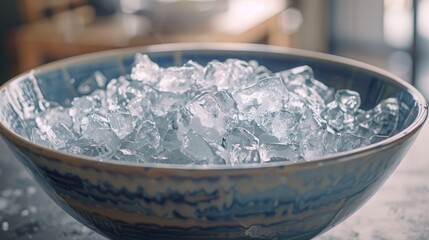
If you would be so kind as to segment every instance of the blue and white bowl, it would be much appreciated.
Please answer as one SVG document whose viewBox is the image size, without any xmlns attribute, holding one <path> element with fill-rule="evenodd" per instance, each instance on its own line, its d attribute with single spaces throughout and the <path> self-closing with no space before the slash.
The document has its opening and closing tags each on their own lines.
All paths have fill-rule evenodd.
<svg viewBox="0 0 429 240">
<path fill-rule="evenodd" d="M 427 117 L 427 104 L 425 99 L 414 87 L 386 72 L 366 64 L 339 57 L 324 54 L 266 46 L 242 44 L 171 44 L 103 52 L 75 57 L 43 66 L 14 78 L 0 88 L 0 132 L 17 158 L 56 203 L 79 221 L 103 235 L 115 239 L 308 239 L 328 230 L 352 214 L 374 194 L 398 165 L 417 135 Z M 281 162 L 259 165 L 205 167 L 201 166 L 137 164 L 111 160 L 101 161 L 57 151 L 28 141 L 23 126 L 23 117 L 31 113 L 31 104 L 24 106 L 27 102 L 42 95 L 46 98 L 67 105 L 78 95 L 76 87 L 97 69 L 111 79 L 129 72 L 135 52 L 145 52 L 156 62 L 163 66 L 179 65 L 190 59 L 204 64 L 213 59 L 237 58 L 247 60 L 253 59 L 275 71 L 306 64 L 312 67 L 319 80 L 336 89 L 347 88 L 359 92 L 362 98 L 362 109 L 369 109 L 385 98 L 398 96 L 401 106 L 401 116 L 397 133 L 385 140 L 365 147 L 320 158 L 314 161 L 287 165 Z M 34 81 L 38 83 L 40 91 L 34 91 Z"/>
</svg>

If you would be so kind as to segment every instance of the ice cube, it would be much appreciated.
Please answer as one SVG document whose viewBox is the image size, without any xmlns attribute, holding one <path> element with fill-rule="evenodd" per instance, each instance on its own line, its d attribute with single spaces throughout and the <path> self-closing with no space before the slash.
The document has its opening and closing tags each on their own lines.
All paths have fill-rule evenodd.
<svg viewBox="0 0 429 240">
<path fill-rule="evenodd" d="M 168 115 L 169 112 L 173 112 L 182 108 L 186 103 L 189 100 L 187 94 L 179 94 L 167 92 L 162 92 L 158 91 L 153 94 L 155 95 L 151 97 L 153 101 L 152 108 L 151 110 L 154 115 L 159 116 L 163 116 Z"/>
<path fill-rule="evenodd" d="M 300 83 L 298 84 L 292 84 L 296 82 L 291 82 L 287 88 L 290 91 L 294 94 L 295 94 L 294 98 L 298 98 L 302 101 L 305 102 L 308 107 L 310 107 L 315 110 L 315 111 L 320 112 L 325 109 L 326 105 L 325 102 L 322 97 L 320 97 L 318 93 L 313 89 L 305 85 Z"/>
<path fill-rule="evenodd" d="M 316 92 L 318 96 L 319 96 L 326 102 L 330 102 L 333 100 L 335 92 L 333 88 L 330 88 L 321 82 L 315 79 L 313 70 L 308 66 L 302 66 L 284 71 L 279 72 L 274 75 L 281 76 L 285 83 L 286 87 L 288 90 L 295 85 L 303 85 L 312 90 Z"/>
<path fill-rule="evenodd" d="M 190 101 L 186 105 L 180 112 L 178 116 L 178 121 L 179 133 L 186 134 L 190 128 L 206 140 L 210 142 L 214 142 L 219 139 L 226 131 L 226 125 L 225 116 L 220 104 L 216 98 L 212 93 L 206 92 L 196 97 Z"/>
<path fill-rule="evenodd" d="M 144 121 L 140 120 L 142 121 L 137 122 L 136 126 L 134 131 L 135 131 L 134 139 L 138 144 L 139 142 L 141 149 L 142 147 L 145 152 L 149 149 L 154 149 L 159 147 L 160 141 L 160 135 L 155 123 L 154 122 L 149 120 Z"/>
<path fill-rule="evenodd" d="M 230 85 L 229 88 L 231 88 L 236 89 L 245 87 L 255 83 L 255 79 L 253 78 L 254 70 L 253 68 L 248 62 L 236 59 L 228 59 L 224 62 L 228 65 L 229 69 L 229 77 L 228 81 Z"/>
<path fill-rule="evenodd" d="M 399 116 L 399 106 L 397 98 L 389 98 L 380 102 L 375 108 L 368 111 L 364 113 L 358 114 L 359 125 L 364 128 L 373 130 L 374 134 L 380 135 L 384 135 L 388 136 L 393 134 L 396 130 L 398 122 Z"/>
<path fill-rule="evenodd" d="M 261 124 L 265 131 L 270 134 L 274 136 L 278 139 L 283 142 L 292 142 L 293 136 L 295 133 L 295 129 L 298 123 L 294 114 L 285 110 L 280 110 L 282 111 L 267 114 Z"/>
<path fill-rule="evenodd" d="M 69 115 L 71 116 L 73 123 L 73 130 L 79 133 L 80 132 L 80 128 L 79 127 L 82 121 L 82 120 L 86 115 L 95 110 L 96 101 L 90 96 L 81 96 L 83 97 L 75 98 L 73 99 L 71 108 L 69 108 Z"/>
<path fill-rule="evenodd" d="M 219 90 L 224 90 L 229 89 L 229 67 L 227 64 L 220 62 L 216 60 L 212 60 L 214 61 L 209 62 L 206 67 L 205 69 L 204 78 L 203 80 L 198 82 L 200 86 L 208 87 L 213 85 L 217 86 Z"/>
<path fill-rule="evenodd" d="M 254 119 L 258 123 L 262 120 L 261 118 L 267 113 L 280 111 L 288 100 L 289 96 L 289 92 L 287 91 L 279 77 L 271 77 L 260 81 L 254 85 L 247 88 L 236 91 L 232 95 L 237 104 L 240 114 L 240 120 L 250 120 Z"/>
<path fill-rule="evenodd" d="M 75 133 L 64 124 L 60 122 L 57 122 L 49 128 L 46 132 L 48 140 L 50 141 L 55 149 L 58 149 L 64 147 L 67 141 L 71 139 L 75 139 L 76 137 Z"/>
<path fill-rule="evenodd" d="M 310 160 L 324 155 L 325 153 L 325 143 L 320 139 L 322 139 L 325 132 L 326 131 L 319 129 L 317 129 L 312 131 L 309 135 L 304 136 L 301 140 L 299 144 L 301 151 L 302 154 L 306 160 Z"/>
<path fill-rule="evenodd" d="M 259 139 L 260 144 L 265 143 L 278 143 L 281 141 L 278 138 L 273 135 L 269 134 L 264 132 L 265 133 L 262 133 L 258 135 L 257 136 L 258 140 Z"/>
<path fill-rule="evenodd" d="M 222 147 L 224 147 L 230 155 L 230 164 L 234 165 L 244 163 L 255 163 L 260 162 L 259 154 L 258 152 L 259 140 L 247 130 L 243 128 L 234 128 L 224 135 L 222 142 Z"/>
<path fill-rule="evenodd" d="M 121 148 L 116 151 L 112 158 L 116 160 L 129 162 L 140 163 L 145 162 L 145 160 L 143 156 L 135 151 L 135 150 L 125 148 Z"/>
<path fill-rule="evenodd" d="M 346 151 L 358 148 L 364 146 L 368 145 L 372 142 L 370 140 L 350 133 L 338 133 L 339 138 L 337 151 L 339 152 Z"/>
<path fill-rule="evenodd" d="M 108 107 L 106 98 L 106 94 L 104 90 L 98 89 L 93 92 L 92 93 L 90 96 L 92 98 L 93 104 L 93 110 L 97 113 L 104 116 L 107 112 L 108 111 Z"/>
<path fill-rule="evenodd" d="M 151 102 L 148 98 L 140 97 L 136 97 L 129 101 L 127 108 L 131 116 L 135 117 L 139 119 L 149 118 L 151 114 L 151 110 L 152 106 Z"/>
<path fill-rule="evenodd" d="M 309 108 L 306 109 L 306 110 L 299 121 L 299 124 L 294 135 L 294 142 L 298 143 L 303 139 L 313 132 L 313 131 L 326 128 L 326 121 L 320 118 L 321 117 L 314 112 L 314 111 Z"/>
<path fill-rule="evenodd" d="M 296 118 L 299 120 L 304 115 L 307 110 L 308 106 L 304 100 L 303 100 L 295 94 L 291 93 L 290 92 L 290 96 L 288 102 L 285 104 L 283 109 L 292 113 L 295 114 Z"/>
<path fill-rule="evenodd" d="M 96 158 L 99 159 L 108 159 L 113 153 L 112 149 L 108 146 L 107 147 L 106 142 L 104 142 L 98 143 L 91 139 L 85 138 L 81 138 L 77 139 L 72 139 L 67 141 L 65 146 L 62 149 L 71 153 L 76 154 L 83 155 Z"/>
<path fill-rule="evenodd" d="M 38 128 L 44 132 L 45 132 L 53 125 L 58 122 L 62 123 L 69 128 L 73 127 L 73 123 L 72 119 L 69 114 L 68 109 L 66 109 L 60 106 L 52 108 L 51 108 L 44 111 L 37 115 L 36 119 L 35 120 Z"/>
<path fill-rule="evenodd" d="M 281 76 L 282 79 L 287 83 L 291 81 L 296 81 L 302 83 L 304 83 L 309 80 L 314 78 L 314 73 L 311 67 L 304 65 L 287 70 L 276 73 L 276 75 Z"/>
<path fill-rule="evenodd" d="M 41 130 L 37 128 L 33 128 L 31 132 L 30 139 L 32 142 L 48 147 L 52 147 L 52 143 L 51 142 L 48 138 L 46 134 L 47 133 L 42 132 Z"/>
<path fill-rule="evenodd" d="M 273 143 L 265 143 L 260 145 L 259 151 L 261 159 L 261 162 L 287 161 L 294 162 L 302 158 L 301 153 L 299 146 L 295 144 Z"/>
<path fill-rule="evenodd" d="M 230 152 L 230 164 L 233 165 L 248 163 L 260 163 L 260 157 L 257 148 L 253 147 L 236 145 L 233 145 L 232 149 Z"/>
<path fill-rule="evenodd" d="M 336 101 L 331 101 L 327 106 L 325 110 L 321 112 L 321 114 L 322 118 L 326 120 L 330 126 L 332 126 L 335 130 L 339 131 L 346 130 L 354 131 L 357 125 L 355 120 L 355 116 L 347 111 L 343 111 L 344 108 L 340 107 L 340 103 Z"/>
<path fill-rule="evenodd" d="M 139 53 L 135 55 L 134 64 L 131 71 L 131 78 L 135 80 L 142 81 L 149 84 L 154 84 L 158 82 L 158 77 L 160 73 L 160 68 L 156 63 L 152 62 L 148 55 Z"/>
<path fill-rule="evenodd" d="M 255 78 L 256 81 L 259 81 L 265 78 L 269 77 L 273 75 L 271 71 L 264 66 L 261 65 L 260 66 L 258 62 L 254 60 L 250 60 L 248 63 L 253 69 L 253 76 L 251 77 Z"/>
<path fill-rule="evenodd" d="M 162 141 L 162 145 L 166 150 L 171 151 L 175 150 L 180 149 L 182 142 L 178 139 L 177 135 L 177 131 L 173 129 L 168 129 Z"/>
<path fill-rule="evenodd" d="M 326 103 L 328 103 L 334 100 L 334 96 L 335 92 L 334 88 L 329 87 L 324 84 L 321 82 L 313 78 L 306 80 L 306 85 L 311 88 L 314 89 L 325 102 Z"/>
<path fill-rule="evenodd" d="M 181 152 L 187 156 L 198 164 L 208 164 L 212 163 L 215 156 L 211 148 L 205 140 L 194 131 L 192 129 L 188 131 L 184 137 L 181 148 L 180 147 Z"/>
<path fill-rule="evenodd" d="M 130 86 L 130 81 L 126 78 L 122 76 L 117 79 L 114 79 L 109 82 L 107 86 L 106 92 L 106 96 L 108 107 L 109 110 L 112 111 L 117 110 L 121 108 L 126 108 L 128 102 L 136 96 L 134 91 L 130 91 L 129 84 Z"/>
<path fill-rule="evenodd" d="M 224 91 L 219 91 L 214 94 L 215 97 L 218 101 L 224 113 L 233 113 L 234 110 L 236 110 L 236 104 L 234 100 L 230 94 L 229 95 L 228 91 L 222 90 Z"/>
<path fill-rule="evenodd" d="M 205 80 L 204 79 L 205 68 L 196 62 L 191 60 L 189 60 L 182 66 L 184 67 L 192 69 L 193 72 L 192 77 L 192 82 L 195 82 L 198 86 L 200 82 Z M 206 86 L 204 85 L 199 85 L 204 88 Z"/>
<path fill-rule="evenodd" d="M 158 90 L 165 92 L 168 92 L 177 94 L 181 94 L 191 89 L 191 86 L 195 83 L 196 77 L 194 76 L 195 72 L 194 68 L 190 67 L 170 67 L 164 70 L 157 85 Z"/>
<path fill-rule="evenodd" d="M 77 89 L 80 94 L 89 94 L 97 89 L 103 89 L 106 87 L 107 81 L 106 77 L 99 71 L 95 71 L 91 76 L 84 80 L 78 85 Z"/>
<path fill-rule="evenodd" d="M 81 136 L 88 139 L 92 140 L 98 144 L 98 145 L 103 146 L 107 149 L 106 151 L 113 154 L 119 147 L 120 143 L 119 139 L 113 131 L 110 126 L 106 118 L 97 114 L 91 113 L 82 119 L 81 130 Z"/>
<path fill-rule="evenodd" d="M 223 164 L 227 164 L 230 158 L 230 156 L 228 152 L 220 145 L 215 143 L 208 143 L 211 149 L 214 154 L 214 156 L 210 164 L 217 164 L 215 165 Z"/>
<path fill-rule="evenodd" d="M 123 139 L 133 131 L 133 127 L 132 116 L 127 112 L 119 110 L 114 111 L 110 112 L 107 114 L 107 118 L 110 124 L 110 126 L 114 133 L 121 139 Z"/>
<path fill-rule="evenodd" d="M 361 102 L 360 96 L 357 92 L 345 89 L 342 89 L 335 92 L 335 100 L 343 112 L 350 113 L 354 113 L 359 109 Z"/>
</svg>

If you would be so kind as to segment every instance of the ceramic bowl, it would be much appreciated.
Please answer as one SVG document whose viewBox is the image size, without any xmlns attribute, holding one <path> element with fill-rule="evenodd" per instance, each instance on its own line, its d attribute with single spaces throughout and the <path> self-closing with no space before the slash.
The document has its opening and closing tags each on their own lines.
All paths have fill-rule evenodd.
<svg viewBox="0 0 429 240">
<path fill-rule="evenodd" d="M 417 135 L 427 117 L 427 103 L 423 96 L 411 85 L 384 71 L 366 64 L 335 56 L 298 50 L 247 44 L 171 44 L 128 49 L 116 50 L 80 56 L 45 65 L 12 79 L 0 88 L 0 132 L 17 158 L 54 201 L 77 220 L 101 234 L 114 239 L 308 239 L 328 230 L 352 214 L 374 194 L 398 165 Z M 163 66 L 179 65 L 190 59 L 204 64 L 213 59 L 237 58 L 247 60 L 253 59 L 275 71 L 306 64 L 313 68 L 318 79 L 332 87 L 353 89 L 361 94 L 363 109 L 373 108 L 379 101 L 389 97 L 398 97 L 401 107 L 399 124 L 395 135 L 375 144 L 306 162 L 289 165 L 280 162 L 260 165 L 203 167 L 199 166 L 138 164 L 116 161 L 100 161 L 56 151 L 28 141 L 24 118 L 32 116 L 38 99 L 42 96 L 67 106 L 78 94 L 75 87 L 97 69 L 111 79 L 129 73 L 135 52 L 147 53 L 156 62 Z"/>
</svg>

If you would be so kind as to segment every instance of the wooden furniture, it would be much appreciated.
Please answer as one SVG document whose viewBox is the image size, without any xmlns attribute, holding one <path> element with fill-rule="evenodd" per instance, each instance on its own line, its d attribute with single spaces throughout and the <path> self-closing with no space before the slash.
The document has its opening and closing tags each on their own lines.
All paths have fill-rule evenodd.
<svg viewBox="0 0 429 240">
<path fill-rule="evenodd" d="M 278 45 L 289 46 L 288 36 L 279 29 L 279 17 L 281 13 L 287 6 L 287 2 L 283 0 L 229 0 L 227 10 L 211 19 L 207 28 L 183 32 L 159 32 L 151 27 L 150 20 L 140 15 L 117 14 L 108 18 L 95 18 L 94 12 L 86 6 L 79 7 L 74 9 L 56 14 L 50 18 L 43 18 L 23 26 L 17 30 L 15 37 L 19 67 L 19 71 L 24 71 L 35 67 L 46 62 L 46 59 L 57 59 L 80 54 L 108 49 L 151 44 L 178 42 L 259 42 Z M 37 19 L 39 16 L 31 16 L 30 19 Z"/>
</svg>

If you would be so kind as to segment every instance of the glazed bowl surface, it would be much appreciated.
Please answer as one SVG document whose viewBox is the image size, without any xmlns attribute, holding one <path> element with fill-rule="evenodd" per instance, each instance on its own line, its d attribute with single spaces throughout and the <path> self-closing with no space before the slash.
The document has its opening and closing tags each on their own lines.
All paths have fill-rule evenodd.
<svg viewBox="0 0 429 240">
<path fill-rule="evenodd" d="M 45 65 L 12 79 L 0 88 L 0 132 L 16 157 L 55 202 L 76 219 L 104 236 L 115 239 L 308 239 L 328 230 L 352 214 L 376 192 L 398 165 L 416 137 L 427 117 L 427 102 L 415 88 L 387 72 L 360 62 L 330 55 L 299 50 L 248 44 L 166 44 L 138 48 L 115 50 L 79 56 Z M 134 55 L 137 51 L 148 54 L 153 61 L 164 67 L 182 64 L 191 59 L 203 65 L 213 59 L 224 60 L 228 58 L 255 60 L 274 71 L 278 71 L 302 65 L 308 65 L 313 68 L 317 79 L 336 89 L 353 89 L 361 94 L 363 110 L 372 108 L 380 101 L 389 97 L 397 97 L 400 102 L 400 117 L 396 133 L 387 139 L 368 146 L 319 158 L 313 161 L 288 165 L 281 162 L 266 164 L 251 164 L 243 166 L 204 166 L 137 164 L 112 160 L 98 161 L 87 157 L 68 154 L 34 144 L 28 140 L 28 122 L 24 119 L 34 114 L 35 103 L 42 97 L 68 107 L 73 98 L 78 96 L 77 85 L 98 70 L 110 79 L 129 73 L 132 65 Z"/>
</svg>

